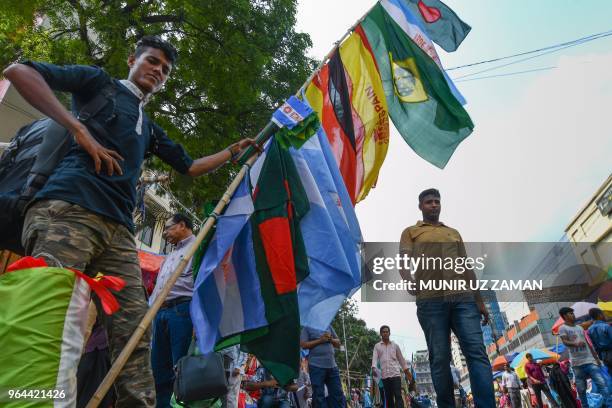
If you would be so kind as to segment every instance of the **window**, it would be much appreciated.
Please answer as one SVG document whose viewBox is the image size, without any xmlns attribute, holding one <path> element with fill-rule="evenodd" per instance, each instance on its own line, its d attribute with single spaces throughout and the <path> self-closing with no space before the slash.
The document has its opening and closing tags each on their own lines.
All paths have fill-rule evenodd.
<svg viewBox="0 0 612 408">
<path fill-rule="evenodd" d="M 601 215 L 605 216 L 609 215 L 612 211 L 612 186 L 610 186 L 602 196 L 598 199 L 596 204 L 601 214 Z"/>
<path fill-rule="evenodd" d="M 139 236 L 139 240 L 144 244 L 150 247 L 152 246 L 153 236 L 155 228 L 155 219 L 151 216 L 145 218 L 145 220 L 141 231 Z"/>
</svg>

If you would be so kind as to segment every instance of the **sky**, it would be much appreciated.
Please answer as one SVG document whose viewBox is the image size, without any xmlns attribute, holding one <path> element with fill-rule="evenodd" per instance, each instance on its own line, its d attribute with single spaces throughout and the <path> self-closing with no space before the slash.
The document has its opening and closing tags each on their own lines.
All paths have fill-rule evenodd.
<svg viewBox="0 0 612 408">
<path fill-rule="evenodd" d="M 440 170 L 417 156 L 392 126 L 389 151 L 380 173 L 377 187 L 356 208 L 365 241 L 397 242 L 403 230 L 420 219 L 416 196 L 425 188 L 437 187 L 442 195 L 442 221 L 459 230 L 466 242 L 556 242 L 562 238 L 565 227 L 612 171 L 612 135 L 610 116 L 612 112 L 612 36 L 603 38 L 499 69 L 454 81 L 467 100 L 466 108 L 475 124 L 474 132 L 458 148 L 445 169 Z M 542 0 L 534 2 L 475 0 L 446 0 L 447 4 L 473 29 L 456 52 L 448 53 L 437 47 L 444 66 L 449 68 L 532 50 L 612 30 L 612 2 L 601 0 L 578 2 L 566 0 Z M 296 30 L 309 33 L 314 44 L 308 55 L 321 60 L 338 39 L 375 3 L 371 0 L 299 0 Z M 415 304 L 359 302 L 360 315 L 372 329 L 386 323 L 391 326 L 392 336 L 408 354 L 427 347 L 417 319 Z M 496 63 L 447 71 L 454 78 L 517 60 L 517 58 Z M 516 304 L 507 309 L 512 320 L 529 312 L 524 305 Z M 472 78 L 531 70 L 546 69 L 520 74 L 468 81 Z"/>
</svg>

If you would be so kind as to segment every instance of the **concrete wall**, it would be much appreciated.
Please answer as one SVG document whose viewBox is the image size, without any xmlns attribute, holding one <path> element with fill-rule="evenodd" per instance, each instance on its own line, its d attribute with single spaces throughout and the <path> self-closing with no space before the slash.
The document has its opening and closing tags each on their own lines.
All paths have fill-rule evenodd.
<svg viewBox="0 0 612 408">
<path fill-rule="evenodd" d="M 586 263 L 595 265 L 606 270 L 612 263 L 612 212 L 603 215 L 597 204 L 603 205 L 607 200 L 608 204 L 612 199 L 612 174 L 602 184 L 587 201 L 585 205 L 581 208 L 567 226 L 565 231 L 570 241 L 575 245 L 576 251 L 576 255 Z M 581 243 L 589 243 L 589 245 L 578 245 Z"/>
<path fill-rule="evenodd" d="M 18 129 L 27 124 L 44 116 L 41 113 L 29 105 L 18 93 L 8 80 L 0 80 L 0 142 L 8 142 L 14 136 Z"/>
</svg>

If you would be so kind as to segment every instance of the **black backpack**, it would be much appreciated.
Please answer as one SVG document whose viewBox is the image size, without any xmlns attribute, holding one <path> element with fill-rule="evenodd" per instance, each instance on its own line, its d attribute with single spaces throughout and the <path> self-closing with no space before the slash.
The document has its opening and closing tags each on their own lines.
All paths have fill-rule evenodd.
<svg viewBox="0 0 612 408">
<path fill-rule="evenodd" d="M 21 255 L 25 252 L 21 242 L 22 229 L 26 210 L 36 194 L 44 185 L 70 147 L 70 134 L 66 129 L 49 118 L 43 118 L 20 128 L 0 157 L 0 250 L 7 249 Z M 114 105 L 116 90 L 114 83 L 109 83 L 90 101 L 79 112 L 78 119 L 87 126 L 93 136 L 108 136 L 105 128 L 95 116 L 110 103 Z"/>
</svg>

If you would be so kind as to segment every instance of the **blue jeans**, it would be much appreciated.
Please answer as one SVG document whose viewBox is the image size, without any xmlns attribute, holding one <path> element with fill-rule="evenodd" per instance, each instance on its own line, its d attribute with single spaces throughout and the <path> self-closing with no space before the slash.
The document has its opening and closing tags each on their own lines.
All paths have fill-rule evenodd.
<svg viewBox="0 0 612 408">
<path fill-rule="evenodd" d="M 313 396 L 312 400 L 314 408 L 323 408 L 327 407 L 332 408 L 344 408 L 346 405 L 346 401 L 342 389 L 338 367 L 328 368 L 322 368 L 310 365 L 309 367 L 309 371 L 313 392 Z M 327 386 L 328 394 L 328 399 L 325 398 L 325 385 Z"/>
<path fill-rule="evenodd" d="M 495 399 L 492 381 L 492 369 L 484 346 L 481 325 L 481 315 L 475 302 L 471 301 L 448 302 L 444 301 L 417 301 L 417 316 L 426 338 L 429 355 L 431 374 L 437 397 L 438 407 L 454 407 L 454 390 L 452 376 L 450 368 L 451 354 L 450 339 L 451 329 L 457 337 L 468 366 L 470 381 L 476 407 L 495 407 Z"/>
<path fill-rule="evenodd" d="M 151 360 L 156 390 L 158 408 L 166 408 L 170 406 L 170 401 L 173 390 L 173 384 L 175 379 L 174 368 L 179 359 L 187 354 L 191 343 L 193 328 L 189 312 L 190 302 L 185 302 L 170 308 L 161 309 L 157 314 L 153 323 L 153 334 Z"/>
<path fill-rule="evenodd" d="M 269 394 L 262 395 L 257 402 L 257 408 L 290 408 L 291 404 L 287 399 L 277 400 L 274 395 Z"/>
<path fill-rule="evenodd" d="M 587 397 L 586 392 L 587 384 L 586 382 L 587 378 L 591 378 L 593 382 L 595 382 L 598 391 L 602 396 L 604 402 L 607 401 L 609 394 L 606 382 L 601 372 L 601 367 L 592 363 L 573 367 L 577 391 L 579 395 L 580 400 L 583 407 L 588 407 Z"/>
</svg>

